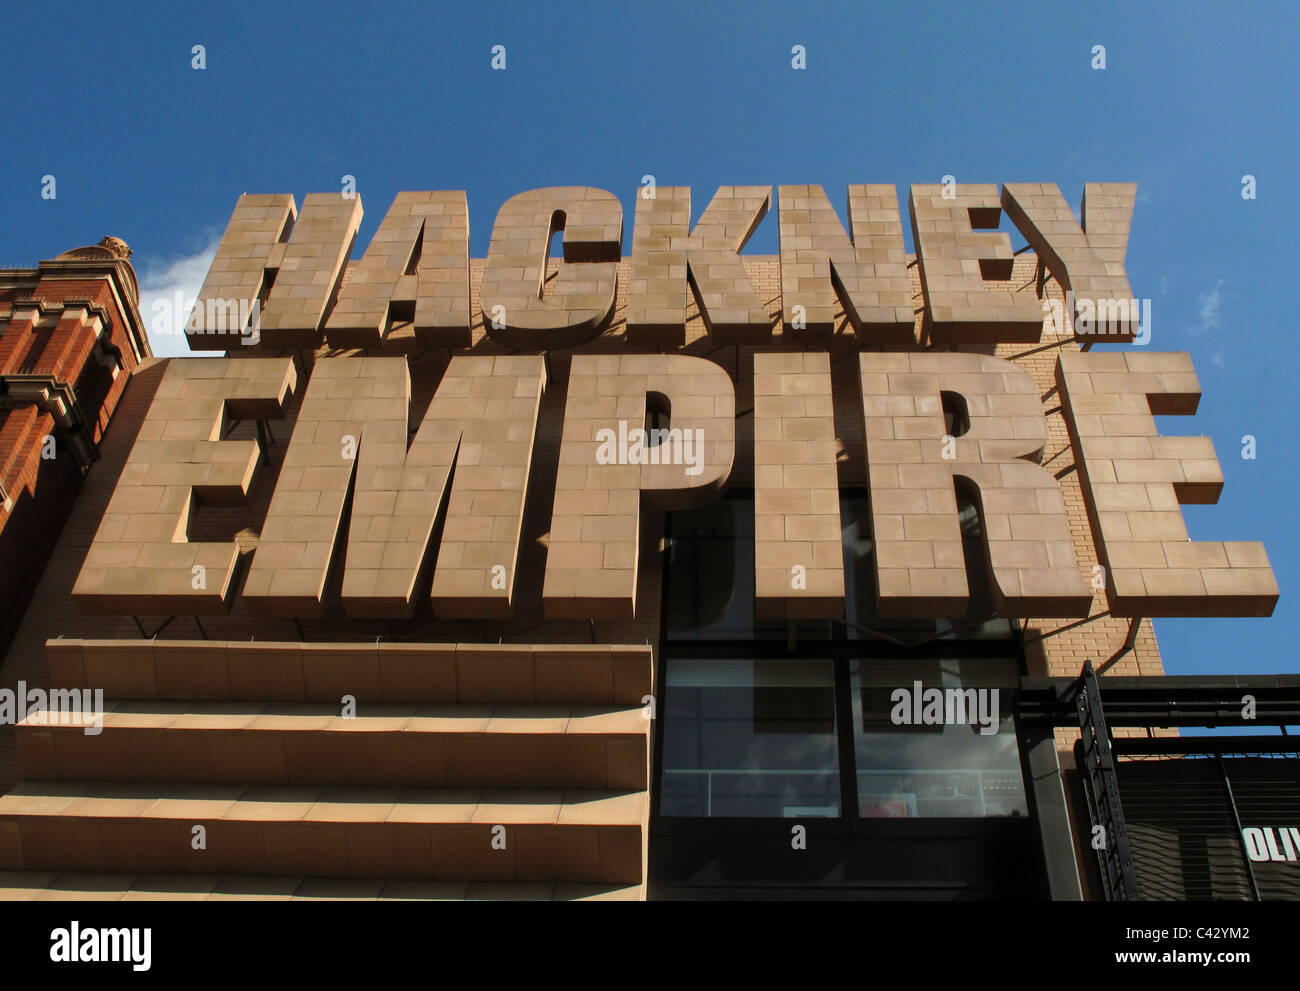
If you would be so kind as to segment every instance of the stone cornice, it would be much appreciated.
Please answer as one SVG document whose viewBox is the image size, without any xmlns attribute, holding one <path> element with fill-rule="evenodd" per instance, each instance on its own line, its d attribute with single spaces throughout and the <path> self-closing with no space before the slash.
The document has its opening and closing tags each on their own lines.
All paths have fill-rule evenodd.
<svg viewBox="0 0 1300 991">
<path fill-rule="evenodd" d="M 122 259 L 78 259 L 58 258 L 41 262 L 39 272 L 41 279 L 62 280 L 88 278 L 107 278 L 127 324 L 127 335 L 135 352 L 137 361 L 153 356 L 144 326 L 144 319 L 139 310 L 139 293 L 137 280 L 130 263 Z"/>
<path fill-rule="evenodd" d="M 0 319 L 12 319 L 14 312 L 21 309 L 36 308 L 41 317 L 60 314 L 67 309 L 84 309 L 94 316 L 98 317 L 104 326 L 111 329 L 112 323 L 111 314 L 108 308 L 88 298 L 70 297 L 59 300 L 52 300 L 29 292 L 5 304 L 0 302 Z"/>
<path fill-rule="evenodd" d="M 50 415 L 58 427 L 66 431 L 73 451 L 79 463 L 85 468 L 100 457 L 86 429 L 86 424 L 73 385 L 56 380 L 52 375 L 11 373 L 0 376 L 5 388 L 5 399 L 11 402 L 34 405 L 42 412 Z"/>
</svg>

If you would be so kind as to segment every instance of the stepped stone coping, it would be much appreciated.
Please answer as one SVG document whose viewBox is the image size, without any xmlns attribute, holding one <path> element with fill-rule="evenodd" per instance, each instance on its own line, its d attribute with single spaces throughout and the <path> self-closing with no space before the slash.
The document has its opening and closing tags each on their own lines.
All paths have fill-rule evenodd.
<svg viewBox="0 0 1300 991">
<path fill-rule="evenodd" d="M 200 703 L 117 699 L 104 701 L 103 731 L 127 730 L 367 733 L 409 732 L 447 734 L 533 734 L 610 736 L 645 736 L 650 727 L 641 707 L 615 708 L 595 705 L 429 704 L 370 703 L 360 705 L 355 717 L 341 717 L 338 704 L 321 702 L 295 703 L 252 702 Z M 30 713 L 18 724 L 19 728 L 80 732 L 94 720 L 88 712 L 66 716 L 45 709 Z"/>
<path fill-rule="evenodd" d="M 100 688 L 117 697 L 216 700 L 246 699 L 335 701 L 348 694 L 363 702 L 438 702 L 638 704 L 652 691 L 652 648 L 643 645 L 423 643 L 326 643 L 270 641 L 132 640 L 58 638 L 47 640 L 45 654 L 53 688 Z"/>
<path fill-rule="evenodd" d="M 600 900 L 631 901 L 644 900 L 644 885 L 548 883 L 379 880 L 334 878 L 21 871 L 0 871 L 0 901 L 55 900 L 89 901 L 94 900 L 241 900 L 260 899 L 283 900 Z"/>
<path fill-rule="evenodd" d="M 31 713 L 16 728 L 23 779 L 357 786 L 645 789 L 648 781 L 649 723 L 644 709 L 589 705 L 534 705 L 361 703 L 354 718 L 342 717 L 338 703 L 215 702 L 196 703 L 149 700 L 109 700 L 96 735 L 83 734 L 85 719 L 74 721 L 46 709 Z"/>
<path fill-rule="evenodd" d="M 113 869 L 129 872 L 428 880 L 445 880 L 626 885 L 643 883 L 647 792 L 574 789 L 424 789 L 258 785 L 156 785 L 74 782 L 24 782 L 0 799 L 0 869 L 91 872 Z M 207 828 L 208 845 L 195 850 L 189 841 L 195 825 Z"/>
<path fill-rule="evenodd" d="M 155 785 L 109 782 L 23 782 L 0 798 L 0 817 L 70 816 L 80 818 L 181 819 L 191 823 L 212 820 L 277 823 L 316 822 L 594 826 L 642 826 L 648 793 L 585 790 L 344 788 L 323 786 Z"/>
</svg>

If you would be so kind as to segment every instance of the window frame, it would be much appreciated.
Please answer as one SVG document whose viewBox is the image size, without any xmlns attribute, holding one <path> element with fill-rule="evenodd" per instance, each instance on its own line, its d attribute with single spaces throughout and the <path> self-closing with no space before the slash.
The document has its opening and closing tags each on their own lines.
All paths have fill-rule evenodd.
<svg viewBox="0 0 1300 991">
<path fill-rule="evenodd" d="M 652 837 L 771 836 L 775 831 L 787 835 L 795 822 L 806 827 L 808 836 L 841 840 L 867 839 L 893 836 L 919 840 L 952 838 L 1029 839 L 1038 830 L 1019 718 L 1013 723 L 1029 814 L 1021 816 L 864 818 L 860 817 L 849 661 L 892 659 L 940 660 L 956 653 L 962 658 L 998 658 L 1014 660 L 1016 678 L 1027 675 L 1023 623 L 1012 620 L 1007 638 L 963 639 L 960 626 L 905 651 L 884 639 L 849 639 L 849 625 L 831 620 L 831 639 L 672 639 L 669 635 L 668 597 L 672 571 L 669 565 L 674 512 L 665 513 L 661 576 L 659 648 L 656 660 L 655 691 L 658 720 L 667 719 L 667 667 L 675 659 L 791 660 L 828 661 L 832 664 L 841 811 L 839 817 L 726 817 L 664 816 L 661 811 L 665 723 L 655 726 L 650 796 L 650 829 Z M 753 498 L 751 487 L 732 487 L 722 499 Z M 862 487 L 840 489 L 840 498 L 866 495 Z M 1006 705 L 1014 712 L 1015 687 Z"/>
</svg>

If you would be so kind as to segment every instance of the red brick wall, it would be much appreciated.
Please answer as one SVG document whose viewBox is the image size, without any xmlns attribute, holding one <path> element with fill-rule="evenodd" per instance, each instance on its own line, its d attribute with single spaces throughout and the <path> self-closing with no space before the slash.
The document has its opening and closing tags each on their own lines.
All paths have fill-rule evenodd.
<svg viewBox="0 0 1300 991">
<path fill-rule="evenodd" d="M 35 328 L 30 320 L 14 320 L 0 329 L 0 372 L 50 375 L 59 383 L 73 385 L 93 443 L 99 443 L 135 367 L 135 353 L 130 343 L 127 317 L 120 308 L 107 277 L 70 280 L 42 278 L 29 293 L 8 293 L 20 306 L 27 298 L 49 305 L 72 300 L 68 309 Z M 58 433 L 53 416 L 27 404 L 0 411 L 0 477 L 13 505 L 7 510 L 0 506 L 0 632 L 0 650 L 7 649 L 79 489 L 83 472 L 66 445 L 58 445 L 54 459 L 41 458 L 46 436 Z M 110 339 L 120 352 L 123 367 L 114 381 L 109 371 L 92 359 L 98 316 L 83 324 L 85 309 L 74 304 L 85 301 L 107 313 L 111 328 Z"/>
</svg>

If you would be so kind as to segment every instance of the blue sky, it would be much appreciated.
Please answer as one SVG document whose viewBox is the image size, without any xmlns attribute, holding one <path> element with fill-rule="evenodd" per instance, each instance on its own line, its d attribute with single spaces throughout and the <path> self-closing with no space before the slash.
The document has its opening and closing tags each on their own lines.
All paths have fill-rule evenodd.
<svg viewBox="0 0 1300 991">
<path fill-rule="evenodd" d="M 895 182 L 904 208 L 907 184 L 953 175 L 961 182 L 1055 181 L 1076 208 L 1084 181 L 1139 182 L 1127 270 L 1136 296 L 1152 298 L 1153 349 L 1191 351 L 1205 392 L 1197 418 L 1164 418 L 1162 430 L 1212 436 L 1227 480 L 1218 506 L 1185 508 L 1192 539 L 1263 539 L 1283 593 L 1271 620 L 1158 620 L 1159 641 L 1170 674 L 1300 671 L 1291 643 L 1300 578 L 1292 493 L 1298 490 L 1295 384 L 1300 346 L 1284 302 L 1295 278 L 1297 215 L 1297 13 L 1293 4 L 1163 4 L 925 3 L 385 4 L 185 4 L 156 9 L 99 2 L 7 11 L 8 37 L 22 48 L 5 81 L 11 152 L 0 161 L 0 265 L 27 264 L 112 233 L 127 239 L 147 290 L 195 292 L 239 193 L 331 191 L 353 174 L 367 211 L 358 244 L 367 244 L 397 190 L 468 189 L 473 255 L 483 257 L 498 206 L 514 192 L 545 185 L 594 185 L 624 199 L 626 249 L 639 178 L 691 186 L 697 215 L 720 184 L 820 183 L 839 207 L 850 182 Z M 776 217 L 769 214 L 747 250 L 776 253 Z M 506 71 L 491 70 L 491 48 L 506 46 Z M 805 45 L 807 69 L 791 69 L 791 48 Z M 1256 176 L 1257 200 L 1241 198 L 1244 174 Z M 1245 434 L 1256 437 L 1256 460 L 1240 457 Z M 1106 46 L 1106 69 L 1092 69 L 1092 47 Z M 192 69 L 192 46 L 206 47 L 206 69 Z M 56 176 L 56 200 L 40 196 L 46 174 Z"/>
</svg>

